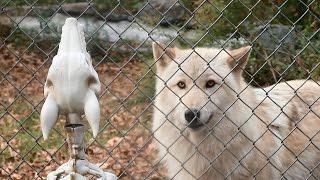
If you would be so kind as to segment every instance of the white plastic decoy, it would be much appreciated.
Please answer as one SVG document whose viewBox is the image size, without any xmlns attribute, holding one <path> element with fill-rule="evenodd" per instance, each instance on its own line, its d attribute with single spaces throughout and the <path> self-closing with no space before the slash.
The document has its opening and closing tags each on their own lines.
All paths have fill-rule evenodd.
<svg viewBox="0 0 320 180">
<path fill-rule="evenodd" d="M 98 133 L 99 129 L 100 111 L 99 105 L 97 97 L 100 92 L 100 83 L 97 72 L 93 68 L 90 56 L 86 49 L 86 44 L 84 35 L 83 26 L 74 18 L 67 18 L 62 29 L 62 34 L 57 55 L 53 59 L 52 64 L 49 69 L 48 75 L 44 87 L 44 94 L 46 98 L 45 102 L 42 108 L 40 116 L 42 133 L 45 140 L 47 140 L 51 130 L 57 121 L 59 114 L 65 115 L 76 114 L 80 115 L 85 114 L 91 128 L 94 138 Z M 81 122 L 72 122 L 76 124 Z"/>
</svg>

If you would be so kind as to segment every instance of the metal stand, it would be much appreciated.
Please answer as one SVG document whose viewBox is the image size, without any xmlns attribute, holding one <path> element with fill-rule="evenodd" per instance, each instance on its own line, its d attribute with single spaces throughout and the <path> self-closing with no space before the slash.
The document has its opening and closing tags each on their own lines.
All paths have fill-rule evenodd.
<svg viewBox="0 0 320 180">
<path fill-rule="evenodd" d="M 69 161 L 63 164 L 56 170 L 48 174 L 47 179 L 50 180 L 62 179 L 63 180 L 84 180 L 86 179 L 84 175 L 91 175 L 95 176 L 99 180 L 115 180 L 118 178 L 114 174 L 102 171 L 97 165 L 91 163 L 86 159 L 85 150 L 84 134 L 85 130 L 85 126 L 82 124 L 76 124 L 72 122 L 81 122 L 77 119 L 81 117 L 77 114 L 69 114 L 67 118 L 67 124 L 65 127 L 67 134 L 67 140 L 69 148 L 70 157 Z"/>
</svg>

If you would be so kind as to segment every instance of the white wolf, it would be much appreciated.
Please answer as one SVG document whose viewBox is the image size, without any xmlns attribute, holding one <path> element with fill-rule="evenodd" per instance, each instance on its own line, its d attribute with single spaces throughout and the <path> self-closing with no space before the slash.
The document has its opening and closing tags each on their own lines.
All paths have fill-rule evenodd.
<svg viewBox="0 0 320 180">
<path fill-rule="evenodd" d="M 299 80 L 285 82 L 262 89 L 249 86 L 242 77 L 242 73 L 250 53 L 251 47 L 249 46 L 233 50 L 223 50 L 211 48 L 180 49 L 167 47 L 163 44 L 157 42 L 152 45 L 157 68 L 156 95 L 153 122 L 154 137 L 159 149 L 159 159 L 165 161 L 169 178 L 185 180 L 192 179 L 282 179 L 315 179 L 320 178 L 320 136 L 318 132 L 320 128 L 320 87 L 316 82 Z"/>
</svg>

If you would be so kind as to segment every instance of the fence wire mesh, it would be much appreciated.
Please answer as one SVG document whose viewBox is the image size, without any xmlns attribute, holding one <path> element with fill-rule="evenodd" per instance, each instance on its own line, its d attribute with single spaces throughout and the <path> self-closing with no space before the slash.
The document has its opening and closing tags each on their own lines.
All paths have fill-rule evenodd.
<svg viewBox="0 0 320 180">
<path fill-rule="evenodd" d="M 101 118 L 99 135 L 96 139 L 86 132 L 88 159 L 92 162 L 99 164 L 102 169 L 114 171 L 120 179 L 248 179 L 252 178 L 273 177 L 270 169 L 284 179 L 319 179 L 320 148 L 319 131 L 319 94 L 320 24 L 320 2 L 315 0 L 299 0 L 295 1 L 283 0 L 230 0 L 226 1 L 196 0 L 103 1 L 33 0 L 2 0 L 0 19 L 0 85 L 1 89 L 0 106 L 0 179 L 45 179 L 47 174 L 69 159 L 64 128 L 65 119 L 61 116 L 48 141 L 43 141 L 40 129 L 39 114 L 44 101 L 43 88 L 47 72 L 53 57 L 57 52 L 62 26 L 66 17 L 76 17 L 84 25 L 87 45 L 102 84 L 102 92 L 100 96 Z M 250 45 L 251 53 L 246 66 L 241 66 L 241 59 L 245 59 L 248 53 L 238 55 L 232 50 Z M 222 62 L 227 55 L 237 60 L 236 65 L 227 70 Z M 243 80 L 233 73 L 237 71 L 241 71 L 247 84 L 235 85 Z M 204 78 L 209 72 L 215 76 L 203 85 Z M 208 116 L 209 123 L 202 123 L 203 116 Z M 158 55 L 153 58 L 152 42 Z M 294 79 L 307 79 L 292 83 L 286 81 Z M 251 90 L 260 95 L 253 104 L 256 94 L 252 95 Z M 248 163 L 251 157 L 256 163 Z M 272 84 L 278 85 L 261 89 Z M 293 176 L 295 171 L 300 176 Z M 252 90 L 253 85 L 258 90 Z M 273 147 L 270 152 L 267 147 Z M 191 119 L 186 117 L 188 112 Z M 195 130 L 199 126 L 201 130 Z M 178 49 L 189 49 L 184 51 Z"/>
</svg>

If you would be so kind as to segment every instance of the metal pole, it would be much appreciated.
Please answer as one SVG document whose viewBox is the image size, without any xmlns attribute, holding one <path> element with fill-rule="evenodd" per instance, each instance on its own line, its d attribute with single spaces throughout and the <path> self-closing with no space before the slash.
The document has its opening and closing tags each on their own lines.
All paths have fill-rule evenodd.
<svg viewBox="0 0 320 180">
<path fill-rule="evenodd" d="M 72 122 L 81 122 L 81 117 L 77 114 L 68 114 L 67 119 L 67 123 L 65 127 L 67 134 L 67 139 L 69 150 L 70 158 L 68 162 L 62 165 L 55 171 L 49 173 L 47 177 L 48 180 L 54 180 L 58 179 L 65 180 L 86 180 L 85 175 L 92 175 L 96 177 L 100 180 L 115 180 L 118 178 L 114 174 L 101 170 L 99 166 L 91 163 L 86 159 L 85 150 L 85 139 L 84 141 L 85 125 L 77 123 Z"/>
</svg>

